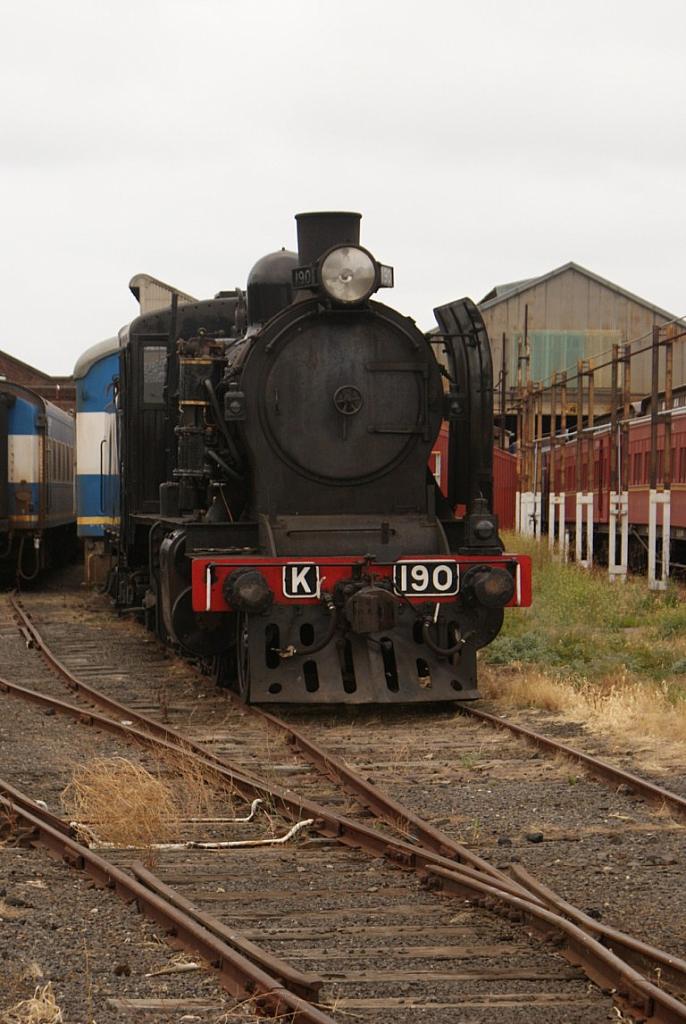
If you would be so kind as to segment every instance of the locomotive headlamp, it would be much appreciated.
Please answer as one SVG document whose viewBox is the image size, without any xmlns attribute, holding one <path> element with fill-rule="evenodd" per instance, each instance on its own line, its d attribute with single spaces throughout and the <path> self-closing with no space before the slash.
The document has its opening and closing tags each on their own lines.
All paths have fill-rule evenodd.
<svg viewBox="0 0 686 1024">
<path fill-rule="evenodd" d="M 350 246 L 341 246 L 330 251 L 323 260 L 320 269 L 320 280 L 324 289 L 334 301 L 346 303 L 358 303 L 369 297 L 377 285 L 377 270 L 374 260 L 365 250 Z"/>
<path fill-rule="evenodd" d="M 345 244 L 334 246 L 324 253 L 319 259 L 307 264 L 294 268 L 292 272 L 292 286 L 294 290 L 323 291 L 332 301 L 345 305 L 361 304 L 380 288 L 392 288 L 394 284 L 394 272 L 392 267 L 378 263 L 367 250 L 357 245 Z"/>
</svg>

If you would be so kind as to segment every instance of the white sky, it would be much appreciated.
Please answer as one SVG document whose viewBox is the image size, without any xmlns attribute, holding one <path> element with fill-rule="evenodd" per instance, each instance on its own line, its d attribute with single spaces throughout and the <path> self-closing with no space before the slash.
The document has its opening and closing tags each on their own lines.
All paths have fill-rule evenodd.
<svg viewBox="0 0 686 1024">
<path fill-rule="evenodd" d="M 52 373 L 69 373 L 80 352 L 136 316 L 138 306 L 126 287 L 133 273 L 146 271 L 204 299 L 225 287 L 243 286 L 253 261 L 282 245 L 295 249 L 295 212 L 349 208 L 363 213 L 362 242 L 396 270 L 396 290 L 381 297 L 429 328 L 433 306 L 467 294 L 479 300 L 493 284 L 546 272 L 571 259 L 677 314 L 686 314 L 684 255 L 686 192 L 686 3 L 682 0 L 579 0 L 565 4 L 551 0 L 298 0 L 0 0 L 0 347 Z"/>
</svg>

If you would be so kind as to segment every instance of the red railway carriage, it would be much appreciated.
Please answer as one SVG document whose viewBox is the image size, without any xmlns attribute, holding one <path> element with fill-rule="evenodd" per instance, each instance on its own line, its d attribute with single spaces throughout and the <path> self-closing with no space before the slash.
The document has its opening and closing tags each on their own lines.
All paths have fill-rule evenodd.
<svg viewBox="0 0 686 1024">
<path fill-rule="evenodd" d="M 515 528 L 515 510 L 516 494 L 518 490 L 516 456 L 494 445 L 493 454 L 493 512 L 497 516 L 500 529 L 511 530 Z M 449 428 L 443 424 L 432 451 L 429 465 L 444 494 L 447 492 Z M 458 514 L 464 514 L 464 510 L 459 511 L 458 505 Z"/>
<path fill-rule="evenodd" d="M 631 422 L 629 430 L 628 459 L 623 459 L 621 449 L 618 445 L 618 463 L 627 465 L 627 479 L 620 479 L 618 491 L 628 491 L 629 526 L 634 535 L 647 534 L 649 512 L 651 428 L 650 416 L 646 416 Z M 593 512 L 598 536 L 608 532 L 610 506 L 610 425 L 606 424 L 595 429 L 592 440 L 583 438 L 580 468 L 580 491 L 589 494 L 591 447 L 593 452 Z M 576 520 L 576 505 L 578 452 L 576 436 L 556 447 L 553 467 L 549 448 L 543 454 L 543 490 L 542 513 L 545 519 L 548 506 L 548 493 L 565 494 L 565 524 L 574 532 Z M 672 540 L 683 540 L 686 536 L 686 410 L 674 410 L 672 415 L 671 500 L 671 518 Z M 659 490 L 664 479 L 664 422 L 661 418 L 658 424 L 657 455 L 657 477 Z"/>
</svg>

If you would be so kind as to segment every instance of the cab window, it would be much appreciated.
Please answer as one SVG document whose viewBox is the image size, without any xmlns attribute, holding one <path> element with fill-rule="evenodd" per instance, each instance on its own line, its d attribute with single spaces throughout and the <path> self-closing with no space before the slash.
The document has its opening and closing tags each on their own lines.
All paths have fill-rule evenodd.
<svg viewBox="0 0 686 1024">
<path fill-rule="evenodd" d="M 146 346 L 143 350 L 143 404 L 148 405 L 164 405 L 164 388 L 166 381 L 167 359 L 167 346 Z"/>
</svg>

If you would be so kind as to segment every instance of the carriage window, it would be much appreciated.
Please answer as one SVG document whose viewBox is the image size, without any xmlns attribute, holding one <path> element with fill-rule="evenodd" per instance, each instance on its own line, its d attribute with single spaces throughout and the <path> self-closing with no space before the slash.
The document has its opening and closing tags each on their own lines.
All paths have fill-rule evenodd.
<svg viewBox="0 0 686 1024">
<path fill-rule="evenodd" d="M 160 405 L 164 403 L 164 388 L 166 381 L 167 357 L 167 346 L 145 346 L 143 350 L 143 404 L 149 404 Z"/>
</svg>

